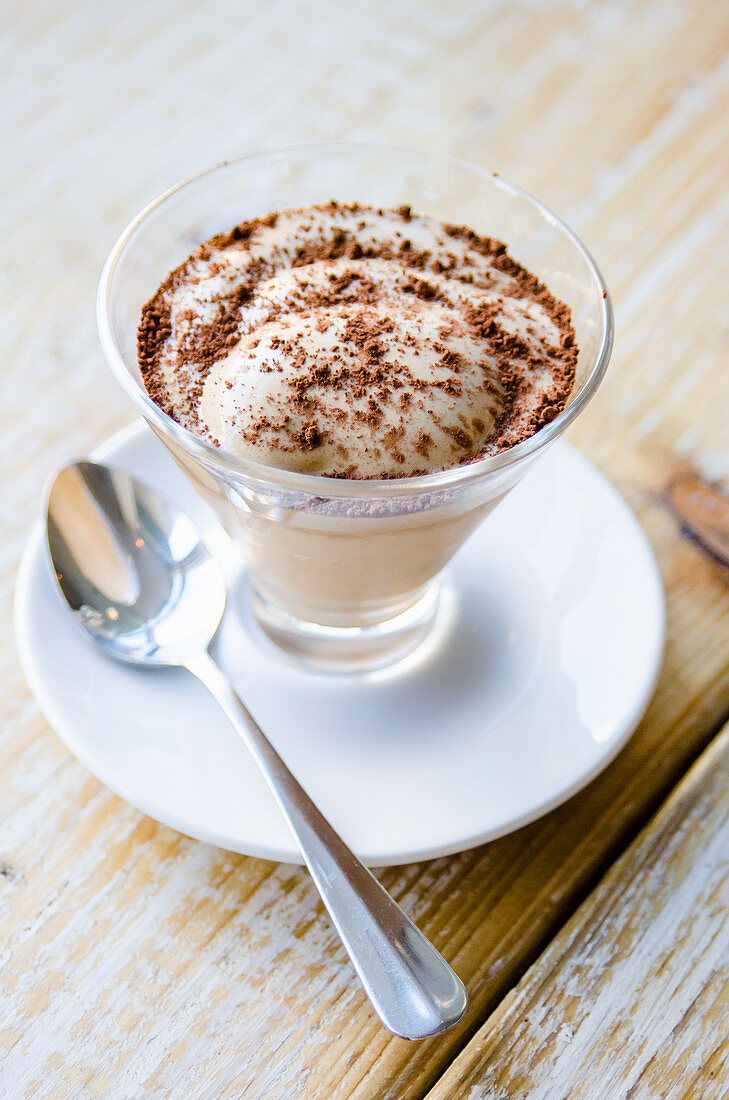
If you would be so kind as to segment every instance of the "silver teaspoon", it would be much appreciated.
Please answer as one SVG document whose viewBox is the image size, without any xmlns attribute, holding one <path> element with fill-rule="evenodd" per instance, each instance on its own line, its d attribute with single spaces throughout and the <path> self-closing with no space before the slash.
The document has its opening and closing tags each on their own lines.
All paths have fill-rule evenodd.
<svg viewBox="0 0 729 1100">
<path fill-rule="evenodd" d="M 130 664 L 147 667 L 183 666 L 195 675 L 213 694 L 258 765 L 290 827 L 305 862 L 367 994 L 382 1023 L 397 1036 L 413 1040 L 435 1035 L 453 1027 L 465 1013 L 468 999 L 464 985 L 444 959 L 345 844 L 298 783 L 207 650 L 225 609 L 226 587 L 221 569 L 209 553 L 195 522 L 173 502 L 122 471 L 83 460 L 61 470 L 51 485 L 47 510 L 47 533 L 51 564 L 62 593 L 76 620 L 107 655 Z"/>
</svg>

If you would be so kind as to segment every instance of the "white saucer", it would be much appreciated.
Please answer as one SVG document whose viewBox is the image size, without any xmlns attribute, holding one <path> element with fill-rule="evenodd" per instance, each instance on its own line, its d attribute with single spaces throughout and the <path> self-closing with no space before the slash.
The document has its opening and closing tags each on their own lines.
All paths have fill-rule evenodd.
<svg viewBox="0 0 729 1100">
<path fill-rule="evenodd" d="M 446 570 L 443 606 L 434 636 L 416 654 L 392 670 L 360 676 L 330 676 L 302 671 L 276 650 L 246 614 L 241 575 L 232 578 L 230 605 L 221 629 L 218 654 L 236 686 L 300 780 L 353 849 L 371 865 L 395 864 L 452 853 L 485 842 L 527 823 L 568 798 L 604 768 L 634 730 L 652 692 L 663 651 L 664 599 L 653 555 L 639 525 L 614 489 L 590 464 L 564 443 L 558 443 L 476 532 Z M 100 780 L 136 808 L 191 836 L 237 852 L 293 863 L 302 862 L 266 786 L 212 698 L 184 671 L 142 672 L 117 664 L 96 651 L 63 608 L 46 563 L 40 527 L 26 548 L 16 589 L 16 633 L 26 677 L 45 715 L 71 751 Z M 209 527 L 214 521 L 152 433 L 140 423 L 111 438 L 94 456 L 129 470 L 171 495 Z M 217 528 L 207 538 L 232 568 L 230 547 Z"/>
</svg>

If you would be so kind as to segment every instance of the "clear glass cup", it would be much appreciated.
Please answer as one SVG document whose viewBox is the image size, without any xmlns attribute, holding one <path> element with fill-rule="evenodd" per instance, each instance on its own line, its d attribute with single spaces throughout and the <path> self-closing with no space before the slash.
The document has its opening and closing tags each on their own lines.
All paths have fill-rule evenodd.
<svg viewBox="0 0 729 1100">
<path fill-rule="evenodd" d="M 429 633 L 438 605 L 438 575 L 466 538 L 589 402 L 604 375 L 613 343 L 612 310 L 604 281 L 592 257 L 574 232 L 545 205 L 496 174 L 460 160 L 410 148 L 376 144 L 321 143 L 250 155 L 218 166 L 173 187 L 147 207 L 120 236 L 103 269 L 98 296 L 98 321 L 102 346 L 117 379 L 199 493 L 212 507 L 247 559 L 252 606 L 261 628 L 282 648 L 323 667 L 348 671 L 387 665 L 411 651 Z M 349 480 L 302 474 L 238 459 L 191 433 L 164 413 L 145 392 L 137 362 L 136 335 L 142 307 L 169 273 L 202 241 L 241 222 L 278 210 L 332 200 L 387 207 L 409 204 L 413 209 L 505 241 L 511 254 L 571 307 L 579 353 L 575 386 L 565 410 L 536 434 L 502 454 L 430 475 L 392 480 Z"/>
</svg>

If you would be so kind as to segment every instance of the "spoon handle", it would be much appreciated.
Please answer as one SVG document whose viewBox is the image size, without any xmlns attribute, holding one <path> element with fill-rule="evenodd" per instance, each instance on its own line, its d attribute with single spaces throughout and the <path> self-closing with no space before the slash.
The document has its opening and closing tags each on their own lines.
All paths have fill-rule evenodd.
<svg viewBox="0 0 729 1100">
<path fill-rule="evenodd" d="M 229 680 L 207 652 L 186 662 L 186 667 L 206 685 L 226 713 L 261 770 L 296 839 L 302 855 L 372 1005 L 385 1026 L 396 1035 L 409 1039 L 420 1039 L 443 1032 L 456 1024 L 466 1010 L 468 999 L 464 985 L 441 955 L 405 914 L 364 865 L 352 853 L 298 783 L 232 687 Z"/>
</svg>

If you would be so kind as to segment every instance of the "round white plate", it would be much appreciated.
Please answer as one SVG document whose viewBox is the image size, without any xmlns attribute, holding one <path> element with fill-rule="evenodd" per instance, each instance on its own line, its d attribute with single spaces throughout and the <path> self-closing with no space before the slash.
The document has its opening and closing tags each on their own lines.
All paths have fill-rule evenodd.
<svg viewBox="0 0 729 1100">
<path fill-rule="evenodd" d="M 278 652 L 246 614 L 245 578 L 224 535 L 152 433 L 140 423 L 111 438 L 95 455 L 150 482 L 179 501 L 206 526 L 208 543 L 226 564 L 231 584 L 229 606 L 219 634 L 218 654 L 235 685 L 299 779 L 352 848 L 370 865 L 394 864 L 443 855 L 480 844 L 527 823 L 567 799 L 604 768 L 633 731 L 651 695 L 661 659 L 664 625 L 663 593 L 653 555 L 639 525 L 614 489 L 590 464 L 564 443 L 557 443 L 466 544 L 445 572 L 445 593 L 435 633 L 417 653 L 393 669 L 361 676 L 332 676 L 304 671 Z M 40 526 L 33 534 L 21 565 L 16 594 L 16 633 L 27 679 L 46 717 L 76 757 L 109 788 L 150 816 L 191 836 L 237 852 L 294 863 L 302 862 L 288 830 L 252 761 L 206 690 L 184 671 L 138 671 L 116 663 L 96 651 L 62 605 L 45 558 L 44 536 Z"/>
</svg>

